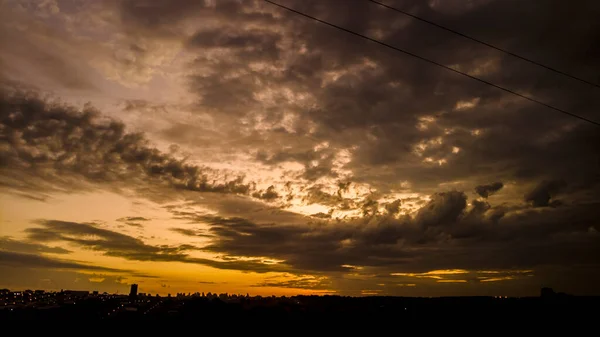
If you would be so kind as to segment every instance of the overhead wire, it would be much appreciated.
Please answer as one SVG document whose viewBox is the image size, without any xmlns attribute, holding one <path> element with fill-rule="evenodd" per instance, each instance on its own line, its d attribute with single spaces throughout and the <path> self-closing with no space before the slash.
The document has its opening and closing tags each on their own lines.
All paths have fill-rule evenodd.
<svg viewBox="0 0 600 337">
<path fill-rule="evenodd" d="M 477 81 L 522 98 L 529 101 L 553 110 L 600 127 L 600 123 L 590 119 L 551 105 L 541 101 L 533 97 L 519 93 L 513 90 L 493 83 L 461 71 L 419 55 L 368 36 L 318 18 L 270 0 L 262 0 L 268 3 L 276 6 L 291 12 L 345 32 L 370 41 L 426 62 Z"/>
<path fill-rule="evenodd" d="M 367 1 L 388 9 L 402 14 L 417 20 L 428 24 L 449 32 L 478 43 L 511 56 L 559 74 L 578 81 L 595 87 L 600 89 L 600 84 L 595 83 L 560 70 L 523 56 L 494 45 L 453 29 L 434 22 L 430 20 L 423 18 L 406 11 L 375 0 L 365 0 Z"/>
</svg>

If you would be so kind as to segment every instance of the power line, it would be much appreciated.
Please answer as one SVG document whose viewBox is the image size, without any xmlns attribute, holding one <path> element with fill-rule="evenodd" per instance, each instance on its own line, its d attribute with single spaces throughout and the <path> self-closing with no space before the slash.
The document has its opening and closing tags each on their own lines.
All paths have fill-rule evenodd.
<svg viewBox="0 0 600 337">
<path fill-rule="evenodd" d="M 375 0 L 366 0 L 370 2 L 405 15 L 417 20 L 421 21 L 465 38 L 475 42 L 479 43 L 488 47 L 512 56 L 519 59 L 530 63 L 554 72 L 589 85 L 600 88 L 600 85 L 595 83 L 570 74 L 552 67 L 548 66 L 536 61 L 519 55 L 481 40 L 444 26 L 423 18 L 417 16 L 408 12 L 388 5 Z"/>
<path fill-rule="evenodd" d="M 351 30 L 326 21 L 322 20 L 310 15 L 269 0 L 263 0 L 266 2 L 302 16 L 337 29 L 365 39 L 402 53 L 432 64 L 488 85 L 517 96 L 540 105 L 570 116 L 587 122 L 600 127 L 600 123 L 553 106 L 538 100 L 532 97 L 518 93 L 512 90 L 460 71 L 432 60 L 426 58 L 413 53 L 391 45 L 381 41 Z"/>
</svg>

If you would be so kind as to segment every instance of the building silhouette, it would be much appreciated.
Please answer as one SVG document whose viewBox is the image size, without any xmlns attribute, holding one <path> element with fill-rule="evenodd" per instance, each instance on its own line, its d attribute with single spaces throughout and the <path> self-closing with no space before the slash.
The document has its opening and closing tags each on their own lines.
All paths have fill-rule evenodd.
<svg viewBox="0 0 600 337">
<path fill-rule="evenodd" d="M 543 287 L 542 289 L 541 287 L 540 297 L 545 298 L 551 298 L 555 296 L 556 294 L 552 288 L 547 287 Z"/>
<path fill-rule="evenodd" d="M 132 284 L 130 290 L 130 295 L 129 293 L 130 298 L 136 298 L 137 296 L 138 288 L 138 284 Z"/>
</svg>

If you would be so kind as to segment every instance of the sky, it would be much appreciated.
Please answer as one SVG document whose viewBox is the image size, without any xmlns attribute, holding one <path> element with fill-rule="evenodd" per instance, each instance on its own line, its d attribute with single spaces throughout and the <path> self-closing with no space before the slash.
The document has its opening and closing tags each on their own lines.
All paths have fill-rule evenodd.
<svg viewBox="0 0 600 337">
<path fill-rule="evenodd" d="M 262 1 L 198 0 L 17 1 L 1 0 L 0 13 L 0 287 L 12 289 L 78 289 L 125 293 L 132 282 L 144 293 L 210 292 L 261 295 L 326 294 L 353 295 L 444 296 L 469 295 L 536 296 L 544 286 L 576 295 L 600 294 L 600 128 L 441 68 L 294 14 Z M 278 0 L 288 6 L 592 120 L 600 121 L 600 89 L 552 72 L 366 1 Z M 600 83 L 600 5 L 599 1 L 399 0 L 388 4 L 594 83 Z"/>
</svg>

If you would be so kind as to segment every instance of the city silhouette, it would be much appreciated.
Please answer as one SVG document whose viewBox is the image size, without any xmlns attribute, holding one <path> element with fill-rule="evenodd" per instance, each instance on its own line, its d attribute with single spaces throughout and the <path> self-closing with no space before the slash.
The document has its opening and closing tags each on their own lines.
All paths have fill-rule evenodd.
<svg viewBox="0 0 600 337">
<path fill-rule="evenodd" d="M 114 321 L 189 322 L 227 318 L 236 321 L 276 320 L 280 322 L 340 323 L 355 320 L 362 322 L 390 324 L 405 323 L 424 323 L 432 320 L 443 321 L 459 320 L 466 316 L 484 323 L 497 323 L 508 322 L 512 324 L 542 322 L 552 320 L 588 322 L 597 318 L 599 297 L 574 296 L 555 292 L 550 288 L 542 288 L 539 297 L 510 298 L 506 296 L 448 297 L 425 298 L 421 297 L 399 297 L 379 296 L 353 297 L 329 295 L 317 296 L 252 296 L 248 294 L 184 293 L 169 294 L 165 296 L 138 293 L 138 284 L 132 284 L 129 295 L 81 291 L 62 290 L 58 292 L 46 292 L 42 290 L 11 291 L 7 289 L 1 290 L 1 300 L 5 302 L 0 314 L 2 321 L 19 320 L 32 320 L 71 321 L 79 319 L 110 322 Z"/>
</svg>

